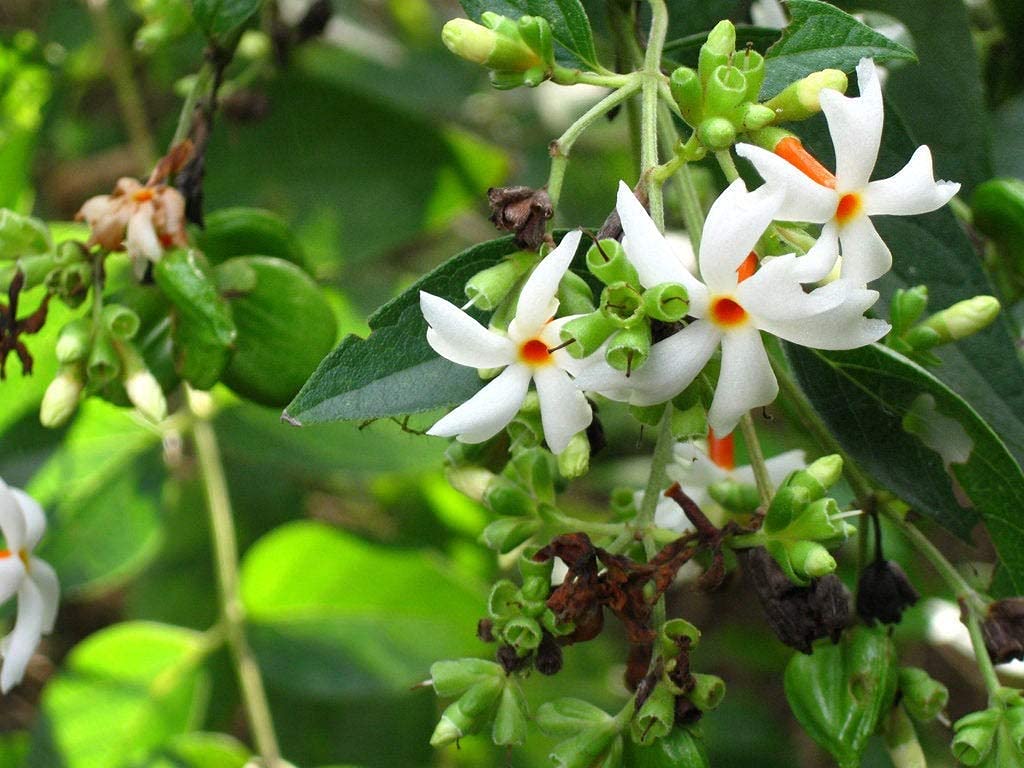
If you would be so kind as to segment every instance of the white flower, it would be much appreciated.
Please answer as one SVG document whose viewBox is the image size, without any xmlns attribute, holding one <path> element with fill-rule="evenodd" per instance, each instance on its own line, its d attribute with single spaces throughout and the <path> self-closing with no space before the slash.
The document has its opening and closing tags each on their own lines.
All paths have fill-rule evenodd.
<svg viewBox="0 0 1024 768">
<path fill-rule="evenodd" d="M 828 122 L 836 157 L 836 170 L 834 176 L 795 143 L 800 168 L 776 154 L 752 145 L 738 143 L 736 152 L 751 161 L 769 186 L 784 194 L 776 219 L 824 224 L 819 243 L 824 247 L 816 248 L 799 262 L 801 282 L 816 282 L 831 271 L 838 242 L 842 252 L 842 277 L 863 286 L 891 269 L 891 253 L 869 218 L 874 215 L 915 215 L 935 210 L 947 203 L 959 190 L 960 184 L 934 180 L 931 155 L 928 146 L 920 146 L 903 169 L 889 179 L 870 181 L 879 150 L 884 116 L 882 94 L 873 60 L 864 58 L 860 62 L 857 71 L 860 96 L 852 98 L 830 89 L 821 91 L 821 105 Z"/>
<path fill-rule="evenodd" d="M 576 384 L 583 389 L 638 405 L 652 405 L 668 401 L 692 382 L 721 343 L 722 349 L 721 371 L 708 417 L 711 428 L 722 437 L 732 431 L 743 412 L 774 401 L 779 389 L 760 336 L 760 329 L 797 344 L 824 349 L 850 349 L 873 342 L 889 331 L 888 323 L 863 317 L 863 312 L 877 300 L 879 294 L 840 280 L 806 294 L 799 282 L 797 256 L 790 254 L 764 260 L 752 276 L 740 282 L 737 272 L 776 213 L 780 195 L 766 185 L 750 193 L 738 179 L 720 196 L 709 212 L 699 251 L 699 264 L 705 282 L 698 281 L 673 255 L 663 235 L 625 184 L 620 184 L 617 207 L 625 234 L 624 247 L 645 288 L 667 282 L 685 284 L 690 296 L 690 315 L 699 318 L 677 333 L 653 345 L 648 361 L 628 378 L 602 361 L 591 364 L 577 376 Z"/>
<path fill-rule="evenodd" d="M 3 657 L 3 664 L 0 670 L 0 691 L 6 693 L 22 679 L 29 661 L 39 643 L 41 635 L 51 632 L 55 621 L 59 599 L 59 584 L 56 574 L 50 565 L 31 555 L 46 529 L 44 512 L 38 503 L 21 490 L 9 487 L 0 479 L 0 525 L 6 546 L 0 553 L 0 603 L 17 594 L 17 616 L 13 630 L 0 641 L 0 653 Z"/>
<path fill-rule="evenodd" d="M 569 375 L 580 369 L 585 361 L 579 361 L 563 350 L 548 351 L 562 344 L 558 331 L 570 317 L 552 320 L 558 306 L 555 295 L 578 247 L 581 233 L 577 230 L 565 236 L 560 245 L 539 263 L 521 290 L 514 319 L 509 324 L 507 336 L 491 331 L 446 300 L 425 292 L 420 293 L 421 310 L 428 323 L 427 341 L 438 354 L 458 364 L 478 368 L 495 368 L 505 366 L 504 370 L 474 396 L 441 419 L 427 433 L 431 435 L 456 436 L 462 442 L 475 443 L 484 441 L 495 435 L 511 421 L 523 405 L 531 380 L 536 384 L 544 433 L 549 447 L 556 454 L 564 451 L 573 436 L 591 423 L 592 411 L 583 393 L 575 387 Z"/>
</svg>

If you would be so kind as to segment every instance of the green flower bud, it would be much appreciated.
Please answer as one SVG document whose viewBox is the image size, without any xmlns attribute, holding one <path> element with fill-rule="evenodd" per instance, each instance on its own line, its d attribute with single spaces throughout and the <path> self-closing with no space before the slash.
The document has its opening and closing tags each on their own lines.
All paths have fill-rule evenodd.
<svg viewBox="0 0 1024 768">
<path fill-rule="evenodd" d="M 490 471 L 480 467 L 470 466 L 450 467 L 446 472 L 446 477 L 449 483 L 453 488 L 474 501 L 481 502 L 485 492 L 495 475 Z"/>
<path fill-rule="evenodd" d="M 632 285 L 639 285 L 639 279 L 636 269 L 628 259 L 623 248 L 619 242 L 611 238 L 603 239 L 589 248 L 586 255 L 587 266 L 591 273 L 606 285 L 622 282 Z"/>
<path fill-rule="evenodd" d="M 102 315 L 103 325 L 113 338 L 122 341 L 128 341 L 136 335 L 140 326 L 140 320 L 137 314 L 125 306 L 114 304 L 108 304 L 103 308 Z"/>
<path fill-rule="evenodd" d="M 430 744 L 436 748 L 455 742 L 467 735 L 479 731 L 488 720 L 489 711 L 494 707 L 505 685 L 505 680 L 501 678 L 489 678 L 480 681 L 468 689 L 462 697 L 445 709 L 431 737 Z"/>
<path fill-rule="evenodd" d="M 842 477 L 843 467 L 843 462 L 842 457 L 838 454 L 830 454 L 822 457 L 816 460 L 805 469 L 806 473 L 818 481 L 822 488 L 826 490 L 836 483 Z"/>
<path fill-rule="evenodd" d="M 502 554 L 510 552 L 534 535 L 541 528 L 541 521 L 533 517 L 507 517 L 495 521 L 488 525 L 481 534 L 481 541 L 489 548 L 493 549 Z"/>
<path fill-rule="evenodd" d="M 808 579 L 819 578 L 833 572 L 838 564 L 824 546 L 814 541 L 801 540 L 794 543 L 788 547 L 790 561 L 795 571 L 800 575 Z"/>
<path fill-rule="evenodd" d="M 500 679 L 504 677 L 504 671 L 500 665 L 483 659 L 470 658 L 455 660 L 448 660 L 436 662 L 430 667 L 431 683 L 438 696 L 449 698 L 461 695 L 474 685 L 482 681 L 493 678 Z"/>
<path fill-rule="evenodd" d="M 899 670 L 899 688 L 902 693 L 903 705 L 910 716 L 922 723 L 930 721 L 939 715 L 946 707 L 949 697 L 948 689 L 922 669 L 913 667 L 904 667 Z"/>
<path fill-rule="evenodd" d="M 571 438 L 569 444 L 557 457 L 559 473 L 563 478 L 570 479 L 581 477 L 588 472 L 591 449 L 590 442 L 585 431 L 576 434 Z"/>
<path fill-rule="evenodd" d="M 109 335 L 103 331 L 95 335 L 86 366 L 86 371 L 89 382 L 98 389 L 114 379 L 120 374 L 122 367 L 122 361 Z"/>
<path fill-rule="evenodd" d="M 708 491 L 713 500 L 729 511 L 738 514 L 749 514 L 755 511 L 760 504 L 760 497 L 756 487 L 751 485 L 740 483 L 730 480 L 723 480 L 709 486 Z"/>
<path fill-rule="evenodd" d="M 911 329 L 903 335 L 902 341 L 913 351 L 920 352 L 930 349 L 943 343 L 942 337 L 938 331 L 930 327 L 921 325 Z"/>
<path fill-rule="evenodd" d="M 754 103 L 748 103 L 742 107 L 740 112 L 736 116 L 740 128 L 745 131 L 753 131 L 762 129 L 770 124 L 775 120 L 776 116 L 775 112 L 767 106 Z"/>
<path fill-rule="evenodd" d="M 704 146 L 714 150 L 726 149 L 736 141 L 736 130 L 731 121 L 723 117 L 712 117 L 704 120 L 698 127 L 698 138 Z"/>
<path fill-rule="evenodd" d="M 906 289 L 896 289 L 890 307 L 890 311 L 892 327 L 892 334 L 897 337 L 902 336 L 922 315 L 926 307 L 928 299 L 928 291 L 927 286 L 921 285 Z"/>
<path fill-rule="evenodd" d="M 602 292 L 600 311 L 619 328 L 631 328 L 641 323 L 644 319 L 641 294 L 636 288 L 624 282 L 618 282 L 607 286 Z"/>
<path fill-rule="evenodd" d="M 701 121 L 703 114 L 703 90 L 700 77 L 697 72 L 688 67 L 679 67 L 671 73 L 669 84 L 671 93 L 679 108 L 685 122 L 695 128 Z"/>
<path fill-rule="evenodd" d="M 84 358 L 90 349 L 92 330 L 91 321 L 84 318 L 79 318 L 69 322 L 60 330 L 55 349 L 55 355 L 59 363 L 69 363 L 78 361 Z"/>
<path fill-rule="evenodd" d="M 688 293 L 683 285 L 676 283 L 662 283 L 644 291 L 642 298 L 644 311 L 651 318 L 665 322 L 676 322 L 685 317 L 689 310 Z"/>
<path fill-rule="evenodd" d="M 542 63 L 539 57 L 522 39 L 516 24 L 507 18 L 491 12 L 485 12 L 482 16 L 483 26 L 466 19 L 455 19 L 448 22 L 442 30 L 442 40 L 448 49 L 461 58 L 496 70 L 512 72 L 523 72 Z"/>
<path fill-rule="evenodd" d="M 587 357 L 595 352 L 619 326 L 604 313 L 599 310 L 568 321 L 563 326 L 559 334 L 563 342 L 573 341 L 565 349 L 575 358 Z"/>
<path fill-rule="evenodd" d="M 699 52 L 698 69 L 702 83 L 707 83 L 716 67 L 728 64 L 735 52 L 736 32 L 734 25 L 729 20 L 722 20 L 710 32 L 706 41 L 701 47 Z"/>
<path fill-rule="evenodd" d="M 625 328 L 616 332 L 611 338 L 605 353 L 605 359 L 613 368 L 630 373 L 640 368 L 645 363 L 650 352 L 652 341 L 650 325 L 644 321 L 631 328 Z"/>
<path fill-rule="evenodd" d="M 959 302 L 929 317 L 920 327 L 934 330 L 938 335 L 940 344 L 948 343 L 969 336 L 982 330 L 993 322 L 1001 309 L 1000 303 L 995 297 L 982 295 Z"/>
<path fill-rule="evenodd" d="M 512 257 L 477 273 L 467 281 L 465 288 L 465 296 L 473 302 L 474 306 L 486 311 L 492 311 L 504 300 L 518 281 L 530 267 L 531 262 L 525 259 L 519 259 Z"/>
<path fill-rule="evenodd" d="M 733 62 L 744 74 L 747 86 L 745 100 L 751 102 L 758 102 L 760 91 L 765 75 L 765 61 L 763 55 L 749 48 L 741 54 L 735 57 Z"/>
<path fill-rule="evenodd" d="M 549 756 L 557 768 L 609 768 L 620 763 L 613 758 L 621 759 L 622 744 L 618 736 L 618 728 L 613 725 L 594 727 L 558 744 Z"/>
<path fill-rule="evenodd" d="M 526 738 L 528 706 L 520 687 L 511 681 L 502 691 L 494 721 L 492 733 L 493 743 L 500 746 L 511 746 L 524 744 Z"/>
<path fill-rule="evenodd" d="M 1011 706 L 1006 709 L 1004 713 L 1004 721 L 1003 726 L 1006 731 L 1007 736 L 1013 744 L 1013 746 L 1017 752 L 1024 753 L 1024 707 L 1020 706 Z"/>
<path fill-rule="evenodd" d="M 798 485 L 792 486 L 787 483 L 777 491 L 770 504 L 767 512 L 763 528 L 769 534 L 785 529 L 802 511 L 810 501 L 810 494 L 807 489 Z"/>
<path fill-rule="evenodd" d="M 715 68 L 706 82 L 704 103 L 707 114 L 712 115 L 726 115 L 743 102 L 747 91 L 747 84 L 744 75 L 738 68 L 733 66 L 724 65 Z"/>
<path fill-rule="evenodd" d="M 695 684 L 689 695 L 690 700 L 702 711 L 709 711 L 718 707 L 725 696 L 726 688 L 724 680 L 714 675 L 693 673 Z"/>
<path fill-rule="evenodd" d="M 530 494 L 518 484 L 501 475 L 495 475 L 484 492 L 483 501 L 486 506 L 497 514 L 510 517 L 529 516 L 536 513 L 536 503 Z"/>
<path fill-rule="evenodd" d="M 84 386 L 83 371 L 80 364 L 73 364 L 61 367 L 56 376 L 46 389 L 40 408 L 40 422 L 44 427 L 53 428 L 61 426 L 68 421 L 77 408 Z"/>
<path fill-rule="evenodd" d="M 668 735 L 674 725 L 675 715 L 675 695 L 666 683 L 662 682 L 657 684 L 635 715 L 631 723 L 631 731 L 633 740 L 637 743 L 643 745 L 648 745 L 659 739 Z"/>
<path fill-rule="evenodd" d="M 608 726 L 614 724 L 614 718 L 603 710 L 588 702 L 579 699 L 563 698 L 543 704 L 536 713 L 536 722 L 546 734 L 556 737 L 569 737 L 592 729 L 596 726 Z"/>
<path fill-rule="evenodd" d="M 1002 713 L 1000 709 L 993 708 L 969 714 L 954 723 L 954 736 L 951 746 L 951 750 L 956 759 L 968 766 L 978 766 L 991 751 Z"/>
<path fill-rule="evenodd" d="M 545 18 L 538 16 L 521 16 L 518 22 L 518 29 L 521 39 L 537 54 L 541 61 L 548 68 L 552 66 L 554 62 L 553 34 L 549 22 Z"/>
<path fill-rule="evenodd" d="M 593 294 L 589 285 L 581 276 L 570 270 L 566 272 L 560 283 L 557 295 L 559 300 L 559 309 L 565 314 L 585 314 L 594 311 L 593 300 Z"/>
<path fill-rule="evenodd" d="M 793 83 L 766 103 L 776 114 L 776 122 L 786 122 L 807 119 L 821 111 L 820 96 L 821 91 L 826 88 L 845 93 L 848 84 L 846 73 L 835 69 L 825 69 L 807 76 Z"/>
<path fill-rule="evenodd" d="M 511 619 L 507 622 L 502 632 L 505 642 L 515 648 L 521 658 L 538 647 L 542 638 L 542 631 L 540 625 L 535 619 L 525 616 L 519 616 Z"/>
</svg>

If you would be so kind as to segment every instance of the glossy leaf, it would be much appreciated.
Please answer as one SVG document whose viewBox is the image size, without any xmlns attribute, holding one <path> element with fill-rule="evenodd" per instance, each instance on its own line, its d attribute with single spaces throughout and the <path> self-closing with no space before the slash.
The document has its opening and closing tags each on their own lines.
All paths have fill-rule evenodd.
<svg viewBox="0 0 1024 768">
<path fill-rule="evenodd" d="M 234 31 L 254 15 L 261 5 L 263 0 L 193 0 L 192 4 L 194 17 L 198 25 L 209 38 L 219 39 Z"/>
<path fill-rule="evenodd" d="M 57 676 L 49 682 L 42 699 L 42 719 L 35 731 L 28 763 L 29 768 L 120 768 L 152 753 L 177 734 L 184 733 L 201 718 L 208 692 L 205 676 L 199 666 L 204 654 L 202 634 L 173 626 L 141 622 L 116 624 L 92 635 L 73 649 Z"/>
<path fill-rule="evenodd" d="M 874 58 L 877 63 L 900 59 L 915 60 L 915 54 L 904 46 L 893 41 L 868 27 L 848 14 L 821 0 L 790 0 L 791 23 L 784 29 L 782 38 L 767 51 L 765 64 L 766 74 L 761 95 L 767 98 L 779 92 L 788 84 L 819 70 L 830 68 L 851 72 L 863 57 Z"/>
<path fill-rule="evenodd" d="M 349 336 L 323 361 L 285 411 L 286 418 L 296 423 L 312 423 L 337 420 L 378 418 L 419 412 L 463 402 L 482 386 L 475 370 L 439 358 L 426 342 L 426 324 L 419 307 L 419 292 L 423 290 L 445 298 L 458 305 L 464 303 L 464 285 L 471 276 L 517 250 L 512 238 L 505 237 L 475 246 L 445 262 L 376 312 L 369 320 L 371 334 L 365 339 Z"/>
<path fill-rule="evenodd" d="M 888 348 L 876 345 L 849 351 L 823 352 L 787 344 L 787 356 L 804 391 L 841 444 L 873 479 L 908 503 L 918 513 L 932 519 L 966 539 L 979 515 L 985 522 L 1001 560 L 1019 592 L 1024 592 L 1024 522 L 1019 511 L 1024 508 L 1024 474 L 999 437 L 961 397 L 924 369 Z"/>
<path fill-rule="evenodd" d="M 491 11 L 515 20 L 524 15 L 541 16 L 549 21 L 555 41 L 569 54 L 572 63 L 593 69 L 598 65 L 591 25 L 585 10 L 579 0 L 460 0 L 462 6 L 469 17 L 478 22 L 483 12 Z"/>
</svg>

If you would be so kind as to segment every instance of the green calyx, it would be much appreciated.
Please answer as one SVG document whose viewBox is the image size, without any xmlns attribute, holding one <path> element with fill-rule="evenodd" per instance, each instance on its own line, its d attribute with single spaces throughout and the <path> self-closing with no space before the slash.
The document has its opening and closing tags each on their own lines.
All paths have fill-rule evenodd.
<svg viewBox="0 0 1024 768">
<path fill-rule="evenodd" d="M 845 93 L 848 83 L 845 73 L 840 70 L 826 69 L 811 74 L 791 84 L 764 105 L 774 111 L 776 122 L 787 122 L 808 119 L 821 111 L 820 95 L 825 88 Z"/>
<path fill-rule="evenodd" d="M 455 55 L 491 69 L 491 84 L 500 89 L 508 89 L 524 85 L 535 86 L 549 77 L 554 65 L 553 39 L 550 24 L 543 18 L 535 16 L 523 16 L 517 22 L 492 12 L 484 12 L 481 17 L 481 25 L 466 19 L 455 19 L 447 23 L 442 30 L 442 41 Z"/>
<path fill-rule="evenodd" d="M 560 332 L 560 337 L 563 343 L 569 342 L 566 349 L 574 358 L 583 358 L 595 353 L 598 349 L 619 326 L 602 311 L 596 311 L 571 320 L 563 325 Z"/>
<path fill-rule="evenodd" d="M 644 291 L 642 298 L 644 312 L 650 318 L 664 322 L 677 322 L 683 319 L 689 311 L 688 292 L 683 285 L 676 283 L 662 283 Z"/>
<path fill-rule="evenodd" d="M 936 718 L 945 708 L 949 699 L 949 692 L 946 686 L 931 677 L 925 670 L 914 667 L 904 667 L 899 670 L 899 688 L 901 692 L 903 705 L 910 716 L 915 720 L 922 723 L 928 722 Z"/>
<path fill-rule="evenodd" d="M 625 283 L 635 286 L 639 285 L 639 279 L 636 269 L 628 259 L 622 246 L 618 241 L 609 238 L 600 240 L 589 248 L 586 255 L 586 263 L 589 271 L 603 283 L 608 286 L 617 283 Z"/>
<path fill-rule="evenodd" d="M 600 302 L 600 310 L 606 318 L 619 328 L 631 328 L 643 322 L 645 318 L 642 294 L 633 286 L 628 283 L 620 281 L 608 285 L 602 292 Z"/>
<path fill-rule="evenodd" d="M 491 267 L 477 273 L 470 278 L 465 287 L 465 296 L 477 307 L 486 311 L 493 311 L 497 308 L 536 261 L 536 254 L 520 252 Z"/>
<path fill-rule="evenodd" d="M 657 684 L 631 720 L 630 733 L 633 741 L 642 745 L 648 745 L 668 735 L 674 725 L 675 715 L 675 694 L 663 680 Z"/>
<path fill-rule="evenodd" d="M 632 327 L 620 329 L 610 338 L 605 354 L 605 360 L 612 367 L 628 374 L 640 368 L 646 361 L 649 355 L 652 344 L 652 340 L 650 324 L 646 322 L 640 322 Z"/>
</svg>

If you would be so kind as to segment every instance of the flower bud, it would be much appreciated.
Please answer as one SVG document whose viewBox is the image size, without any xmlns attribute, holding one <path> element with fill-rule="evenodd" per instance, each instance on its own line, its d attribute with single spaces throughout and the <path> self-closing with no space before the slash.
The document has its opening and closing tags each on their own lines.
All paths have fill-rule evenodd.
<svg viewBox="0 0 1024 768">
<path fill-rule="evenodd" d="M 821 91 L 826 88 L 845 93 L 848 84 L 846 74 L 840 70 L 832 69 L 825 69 L 807 76 L 793 83 L 765 104 L 776 113 L 776 122 L 786 122 L 807 119 L 821 111 L 820 96 Z"/>
<path fill-rule="evenodd" d="M 543 704 L 536 713 L 536 722 L 546 734 L 556 737 L 566 737 L 575 735 L 597 726 L 608 726 L 615 720 L 603 710 L 588 702 L 579 699 L 563 698 Z"/>
<path fill-rule="evenodd" d="M 707 83 L 716 67 L 728 64 L 735 51 L 736 37 L 736 32 L 734 24 L 726 19 L 716 25 L 710 32 L 706 41 L 701 47 L 699 52 L 698 69 L 702 83 Z"/>
<path fill-rule="evenodd" d="M 884 560 L 877 560 L 865 568 L 859 579 L 856 602 L 856 612 L 869 626 L 877 621 L 886 624 L 895 624 L 899 622 L 905 609 L 915 604 L 919 598 L 919 594 L 910 583 L 904 572 L 895 562 Z"/>
<path fill-rule="evenodd" d="M 560 336 L 563 343 L 573 340 L 565 349 L 575 358 L 587 357 L 595 352 L 619 326 L 603 312 L 596 311 L 569 321 L 562 326 Z"/>
<path fill-rule="evenodd" d="M 496 475 L 492 479 L 484 492 L 483 501 L 486 506 L 497 514 L 510 517 L 528 516 L 536 513 L 536 504 L 534 499 L 523 487 L 502 475 Z"/>
<path fill-rule="evenodd" d="M 607 286 L 602 292 L 600 311 L 611 321 L 620 328 L 631 328 L 641 323 L 644 319 L 642 296 L 636 288 L 624 282 L 618 282 Z"/>
<path fill-rule="evenodd" d="M 714 150 L 723 150 L 732 145 L 736 139 L 736 130 L 731 121 L 723 117 L 712 117 L 704 120 L 698 127 L 698 138 L 703 145 Z"/>
<path fill-rule="evenodd" d="M 1000 709 L 992 708 L 968 714 L 954 724 L 954 736 L 951 746 L 951 750 L 956 759 L 968 766 L 977 766 L 982 762 L 991 750 L 1002 713 Z"/>
<path fill-rule="evenodd" d="M 470 278 L 465 287 L 465 296 L 471 300 L 474 306 L 486 311 L 493 311 L 505 298 L 530 266 L 530 262 L 510 258 L 477 273 Z"/>
<path fill-rule="evenodd" d="M 920 285 L 907 289 L 897 289 L 894 293 L 890 308 L 890 313 L 893 335 L 897 337 L 902 336 L 922 315 L 926 307 L 928 299 L 928 286 Z"/>
<path fill-rule="evenodd" d="M 683 285 L 676 283 L 663 283 L 654 286 L 644 291 L 642 298 L 645 313 L 651 318 L 664 322 L 678 322 L 686 316 L 689 310 L 688 293 Z"/>
<path fill-rule="evenodd" d="M 642 367 L 650 353 L 652 342 L 650 325 L 644 321 L 632 327 L 619 330 L 611 338 L 605 352 L 605 359 L 609 365 L 618 370 L 626 372 L 627 376 L 632 372 Z"/>
<path fill-rule="evenodd" d="M 639 280 L 636 269 L 628 259 L 622 246 L 619 242 L 610 238 L 601 240 L 590 247 L 586 255 L 586 264 L 591 273 L 606 285 L 622 282 L 638 286 Z"/>
<path fill-rule="evenodd" d="M 549 67 L 554 63 L 554 51 L 553 34 L 549 23 L 545 17 L 525 15 L 518 19 L 518 31 L 521 38 L 540 58 L 542 63 Z"/>
<path fill-rule="evenodd" d="M 803 540 L 794 543 L 788 547 L 789 560 L 797 574 L 809 579 L 819 578 L 831 573 L 835 570 L 837 563 L 825 547 L 816 542 Z"/>
<path fill-rule="evenodd" d="M 438 696 L 448 698 L 461 695 L 477 683 L 492 678 L 499 679 L 505 675 L 500 665 L 487 660 L 475 658 L 463 658 L 465 659 L 440 661 L 433 664 L 430 669 L 431 683 Z"/>
<path fill-rule="evenodd" d="M 744 100 L 751 102 L 758 102 L 760 91 L 765 75 L 765 61 L 762 55 L 748 47 L 743 53 L 735 57 L 733 63 L 743 72 L 747 88 Z"/>
<path fill-rule="evenodd" d="M 102 316 L 102 321 L 106 329 L 114 339 L 121 341 L 128 341 L 136 335 L 140 326 L 139 316 L 132 310 L 122 305 L 110 304 L 103 307 Z"/>
<path fill-rule="evenodd" d="M 522 40 L 515 22 L 492 12 L 485 12 L 482 16 L 483 26 L 462 18 L 452 19 L 442 28 L 442 41 L 451 52 L 464 59 L 493 69 L 514 72 L 523 72 L 541 63 L 540 57 Z"/>
<path fill-rule="evenodd" d="M 753 103 L 749 103 L 742 107 L 740 112 L 736 116 L 738 120 L 740 128 L 745 131 L 754 131 L 762 129 L 770 124 L 775 120 L 776 116 L 774 111 L 764 105 Z"/>
<path fill-rule="evenodd" d="M 669 82 L 670 91 L 679 108 L 685 122 L 695 128 L 701 121 L 703 114 L 703 90 L 700 78 L 696 71 L 688 67 L 680 67 L 672 72 Z"/>
<path fill-rule="evenodd" d="M 985 618 L 982 624 L 982 631 L 986 647 L 993 662 L 999 664 L 1008 662 L 1014 659 L 1024 659 L 1024 598 L 1017 597 L 998 600 L 990 604 Z"/>
<path fill-rule="evenodd" d="M 502 691 L 495 717 L 492 733 L 493 743 L 500 746 L 509 746 L 520 745 L 525 742 L 527 730 L 527 716 L 528 710 L 527 703 L 519 686 L 510 682 Z"/>
<path fill-rule="evenodd" d="M 487 720 L 488 711 L 495 705 L 505 685 L 504 677 L 484 679 L 470 687 L 458 700 L 446 708 L 431 737 L 430 744 L 436 748 L 455 742 L 467 735 L 479 731 Z"/>
<path fill-rule="evenodd" d="M 95 387 L 100 388 L 118 376 L 122 369 L 122 361 L 109 335 L 105 332 L 100 332 L 95 335 L 86 366 L 86 371 L 89 382 Z"/>
<path fill-rule="evenodd" d="M 586 474 L 589 468 L 591 449 L 590 443 L 585 430 L 574 435 L 565 449 L 557 456 L 557 460 L 559 473 L 563 478 L 570 479 L 581 477 Z"/>
<path fill-rule="evenodd" d="M 661 738 L 668 735 L 674 725 L 675 717 L 675 695 L 666 683 L 660 682 L 654 688 L 635 714 L 631 723 L 632 736 L 634 741 L 642 745 L 648 745 Z"/>
<path fill-rule="evenodd" d="M 902 694 L 902 702 L 908 714 L 916 720 L 923 723 L 931 721 L 943 711 L 948 703 L 949 695 L 948 689 L 922 669 L 913 667 L 904 667 L 899 670 L 899 688 Z"/>
<path fill-rule="evenodd" d="M 726 688 L 724 680 L 718 676 L 698 673 L 692 675 L 694 682 L 694 687 L 688 695 L 691 701 L 702 711 L 706 712 L 717 708 L 725 696 Z"/>
<path fill-rule="evenodd" d="M 84 386 L 83 373 L 80 364 L 63 366 L 46 390 L 40 408 L 40 422 L 44 427 L 53 428 L 58 427 L 67 422 L 76 409 Z"/>
<path fill-rule="evenodd" d="M 792 488 L 804 488 L 808 493 L 808 501 L 815 501 L 822 498 L 827 490 L 841 478 L 843 469 L 843 461 L 841 456 L 837 454 L 832 454 L 820 458 L 810 464 L 806 469 L 797 471 L 788 478 L 785 485 Z"/>
<path fill-rule="evenodd" d="M 931 329 L 938 334 L 938 344 L 948 343 L 969 336 L 982 330 L 993 322 L 1001 309 L 998 299 L 992 296 L 981 295 L 957 303 L 931 316 L 918 327 Z M 915 344 L 915 348 L 921 348 Z"/>
<path fill-rule="evenodd" d="M 746 79 L 738 67 L 723 65 L 715 68 L 708 79 L 705 88 L 704 104 L 707 115 L 726 115 L 743 102 L 747 89 Z"/>
<path fill-rule="evenodd" d="M 768 508 L 763 528 L 765 532 L 770 534 L 785 529 L 800 514 L 810 501 L 810 492 L 804 487 L 800 485 L 791 485 L 787 483 L 777 491 Z"/>
<path fill-rule="evenodd" d="M 559 310 L 567 314 L 584 314 L 594 311 L 593 298 L 593 293 L 589 285 L 581 276 L 570 270 L 565 273 L 560 282 L 557 297 L 559 301 Z"/>
<path fill-rule="evenodd" d="M 723 480 L 712 484 L 708 488 L 708 492 L 712 499 L 730 512 L 738 514 L 749 514 L 755 511 L 760 504 L 760 497 L 756 486 L 741 483 L 731 480 Z"/>
<path fill-rule="evenodd" d="M 91 321 L 85 318 L 79 318 L 69 322 L 60 330 L 55 349 L 55 355 L 59 363 L 71 363 L 83 359 L 90 350 L 92 330 Z"/>
<path fill-rule="evenodd" d="M 452 487 L 467 497 L 478 502 L 482 501 L 486 489 L 495 475 L 488 470 L 481 467 L 469 466 L 451 467 L 446 471 L 446 478 Z"/>
<path fill-rule="evenodd" d="M 117 345 L 124 366 L 123 385 L 130 401 L 143 415 L 155 422 L 161 422 L 167 415 L 167 403 L 159 383 L 149 370 L 141 356 L 128 342 Z"/>
<path fill-rule="evenodd" d="M 485 528 L 481 535 L 482 542 L 488 547 L 502 554 L 508 553 L 533 536 L 541 528 L 541 521 L 532 517 L 508 517 L 494 521 Z"/>
</svg>

